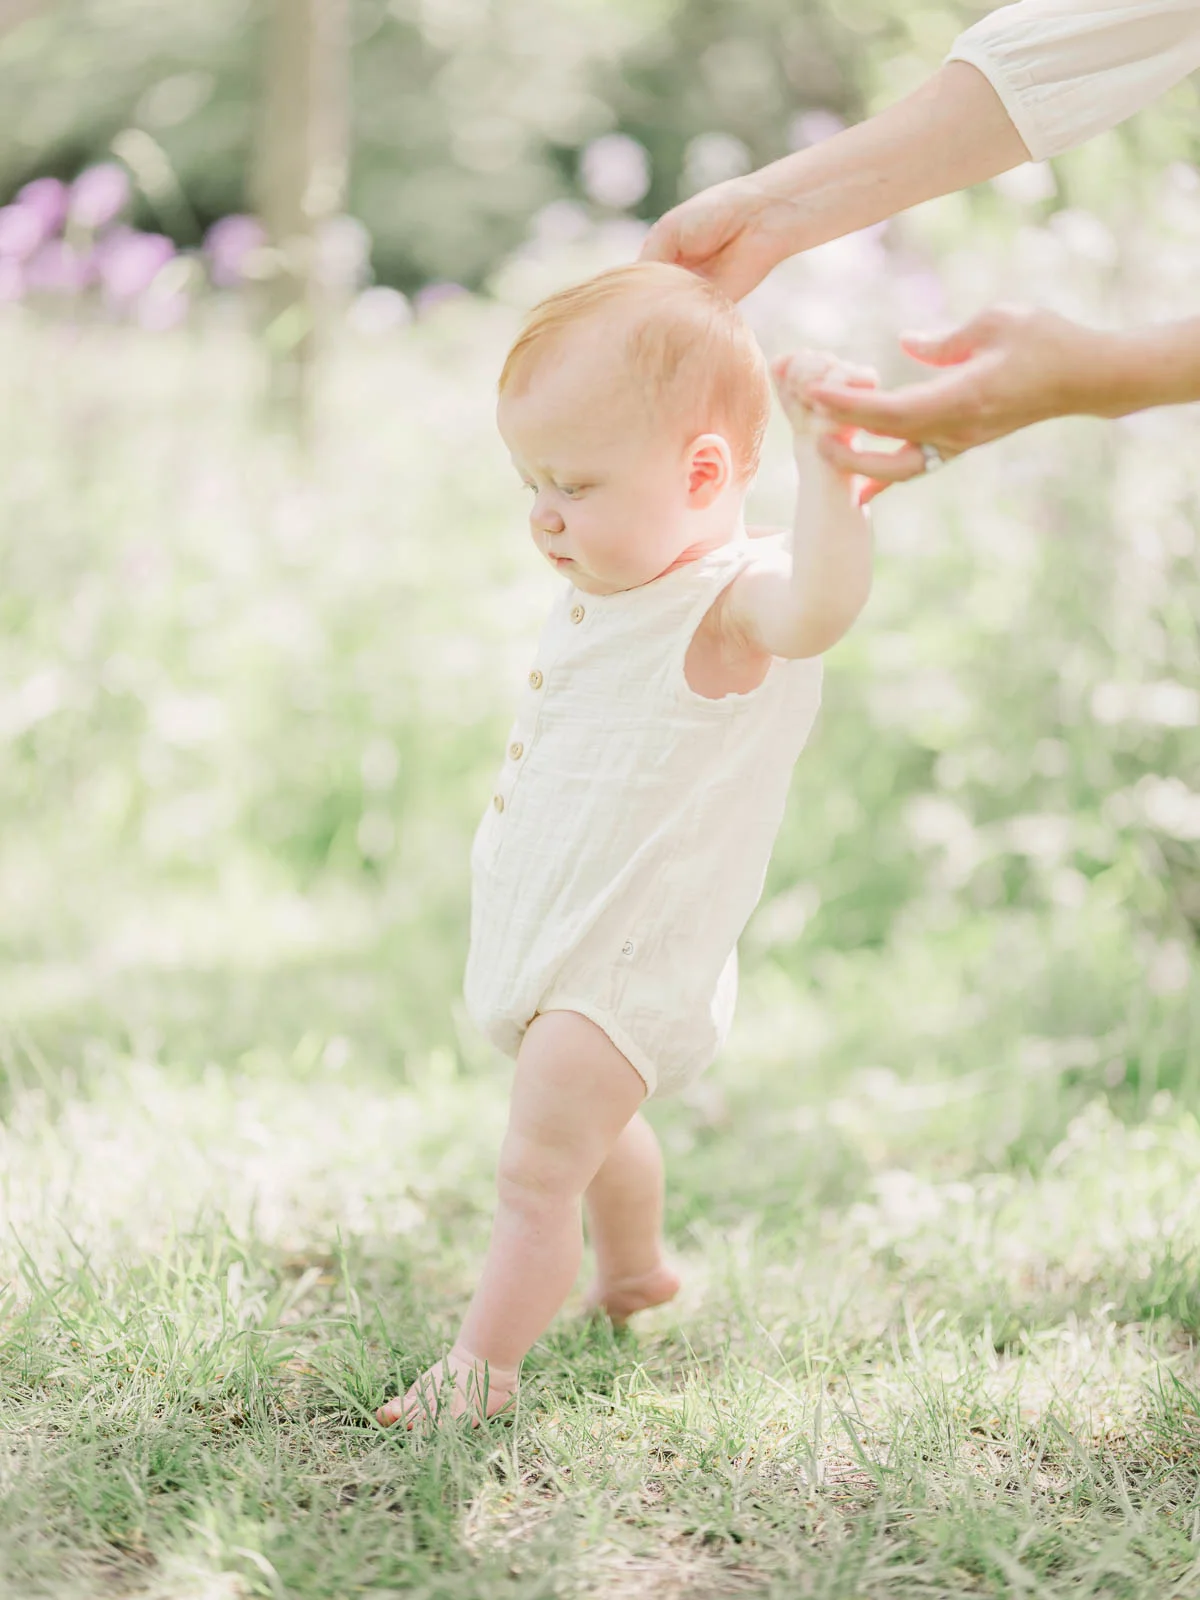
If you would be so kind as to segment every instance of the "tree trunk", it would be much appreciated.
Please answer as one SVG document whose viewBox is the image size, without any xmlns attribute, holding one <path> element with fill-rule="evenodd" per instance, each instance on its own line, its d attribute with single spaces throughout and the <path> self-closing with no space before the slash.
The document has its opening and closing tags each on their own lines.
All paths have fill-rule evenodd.
<svg viewBox="0 0 1200 1600">
<path fill-rule="evenodd" d="M 349 0 L 265 0 L 264 85 L 253 186 L 256 206 L 274 251 L 275 269 L 265 284 L 265 339 L 270 364 L 269 399 L 274 416 L 304 437 L 311 418 L 314 370 L 326 308 L 316 244 L 324 227 L 344 206 L 349 149 Z"/>
</svg>

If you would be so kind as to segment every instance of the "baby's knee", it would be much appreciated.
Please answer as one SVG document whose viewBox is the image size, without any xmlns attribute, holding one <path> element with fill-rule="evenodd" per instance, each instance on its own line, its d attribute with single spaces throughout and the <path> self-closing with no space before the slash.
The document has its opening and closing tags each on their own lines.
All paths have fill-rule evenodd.
<svg viewBox="0 0 1200 1600">
<path fill-rule="evenodd" d="M 540 1141 L 514 1135 L 510 1132 L 502 1147 L 497 1172 L 498 1197 L 503 1205 L 523 1213 L 535 1214 L 581 1197 L 590 1177 L 568 1150 Z"/>
</svg>

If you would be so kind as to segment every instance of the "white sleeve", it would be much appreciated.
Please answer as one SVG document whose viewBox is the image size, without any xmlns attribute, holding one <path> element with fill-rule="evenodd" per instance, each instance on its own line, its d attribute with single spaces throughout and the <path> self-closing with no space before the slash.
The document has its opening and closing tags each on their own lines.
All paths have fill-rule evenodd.
<svg viewBox="0 0 1200 1600">
<path fill-rule="evenodd" d="M 958 38 L 947 59 L 968 62 L 989 79 L 1035 161 L 1054 156 L 1123 121 L 1200 67 L 1200 0 L 1023 0 L 992 12 Z"/>
</svg>

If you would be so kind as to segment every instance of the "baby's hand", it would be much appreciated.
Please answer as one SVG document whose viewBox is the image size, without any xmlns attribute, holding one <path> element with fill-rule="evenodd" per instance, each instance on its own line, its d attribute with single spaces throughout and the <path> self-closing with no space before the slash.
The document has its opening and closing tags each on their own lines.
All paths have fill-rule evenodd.
<svg viewBox="0 0 1200 1600">
<path fill-rule="evenodd" d="M 874 388 L 878 386 L 878 375 L 873 369 L 845 362 L 831 353 L 801 348 L 776 359 L 770 368 L 781 403 L 797 438 L 815 439 L 819 434 L 838 431 L 817 412 L 807 394 L 808 387 L 819 381 L 830 381 L 849 387 Z"/>
</svg>

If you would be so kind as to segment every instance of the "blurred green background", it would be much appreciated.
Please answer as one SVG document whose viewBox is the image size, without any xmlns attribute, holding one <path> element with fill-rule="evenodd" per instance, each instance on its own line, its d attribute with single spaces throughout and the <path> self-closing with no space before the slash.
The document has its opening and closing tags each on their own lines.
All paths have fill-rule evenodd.
<svg viewBox="0 0 1200 1600">
<path fill-rule="evenodd" d="M 173 988 L 161 971 L 229 965 L 237 1003 L 196 1003 L 196 1060 L 333 1028 L 395 1075 L 409 1052 L 451 1042 L 466 917 L 465 848 L 548 585 L 525 546 L 518 500 L 490 422 L 493 378 L 523 308 L 555 285 L 636 253 L 644 220 L 698 186 L 797 147 L 913 85 L 975 12 L 951 7 L 588 3 L 530 0 L 355 3 L 351 209 L 369 232 L 378 287 L 353 263 L 321 381 L 317 439 L 301 466 L 258 422 L 253 297 L 184 280 L 181 308 L 159 326 L 140 299 L 38 284 L 0 305 L 4 565 L 0 895 L 12 1014 L 41 1036 L 101 1006 L 147 1028 Z M 828 708 L 802 766 L 765 906 L 747 939 L 745 1025 L 763 1024 L 786 1058 L 801 994 L 850 1031 L 868 991 L 895 984 L 899 1016 L 870 1049 L 902 1076 L 985 1050 L 998 1066 L 1027 1033 L 1103 1039 L 1079 1089 L 1135 1097 L 1183 1074 L 1198 884 L 1195 471 L 1189 411 L 1104 426 L 1076 420 L 1028 434 L 879 505 L 880 580 L 868 617 L 830 662 Z M 895 379 L 894 333 L 1018 297 L 1105 322 L 1187 311 L 1200 235 L 1195 90 L 1187 84 L 1154 111 L 1050 168 L 1035 166 L 784 266 L 745 307 L 769 351 L 803 338 L 878 362 Z M 12 187 L 105 164 L 131 127 L 153 140 L 177 180 L 175 215 L 201 228 L 242 207 L 260 65 L 252 6 L 70 0 L 41 7 L 0 39 L 0 182 Z M 766 521 L 788 518 L 790 467 L 777 436 L 753 508 Z M 909 963 L 938 972 L 936 1048 L 926 1034 Z M 127 215 L 150 231 L 167 225 L 140 190 L 134 173 Z M 265 998 L 271 983 L 309 968 L 286 1007 Z M 228 914 L 258 953 L 233 955 L 221 919 Z M 200 240 L 178 227 L 185 265 Z"/>
<path fill-rule="evenodd" d="M 644 182 L 614 153 L 595 186 L 621 210 L 651 220 L 692 190 L 775 159 L 814 137 L 823 112 L 856 121 L 868 106 L 896 98 L 932 69 L 957 34 L 989 7 L 855 0 L 829 7 L 804 0 L 559 0 L 346 0 L 354 66 L 349 210 L 367 226 L 377 279 L 410 291 L 433 279 L 484 285 L 500 259 L 522 243 L 538 210 L 557 200 L 588 198 L 588 154 L 607 135 L 637 140 L 647 156 Z M 131 129 L 159 147 L 178 183 L 183 204 L 140 195 L 136 219 L 192 246 L 221 215 L 253 209 L 249 170 L 261 113 L 263 7 L 246 0 L 211 0 L 201 8 L 157 0 L 8 0 L 21 24 L 0 27 L 0 201 L 37 176 L 72 177 Z M 1122 138 L 1155 171 L 1169 158 L 1195 156 L 1194 95 L 1185 91 Z"/>
<path fill-rule="evenodd" d="M 813 141 L 915 85 L 979 8 L 849 0 L 834 6 L 743 0 L 354 0 L 353 150 L 337 309 L 319 373 L 313 430 L 302 454 L 261 419 L 262 352 L 253 282 L 212 287 L 201 241 L 221 217 L 246 211 L 260 69 L 261 19 L 245 0 L 70 0 L 33 7 L 0 36 L 0 197 L 114 162 L 132 183 L 121 216 L 174 250 L 134 283 L 13 267 L 0 303 L 0 1058 L 14 1135 L 2 1154 L 7 1258 L 80 1295 L 77 1259 L 144 1261 L 217 1211 L 252 1278 L 350 1242 L 369 1287 L 448 1329 L 483 1239 L 505 1069 L 469 1030 L 457 999 L 467 932 L 467 850 L 553 582 L 529 547 L 521 495 L 491 421 L 495 377 L 523 310 L 547 290 L 636 254 L 647 221 L 686 193 Z M 1200 1095 L 1200 592 L 1196 413 L 1180 408 L 1109 424 L 1075 419 L 1029 431 L 877 503 L 877 586 L 866 616 L 828 661 L 825 710 L 800 764 L 765 898 L 745 937 L 738 1029 L 723 1059 L 685 1100 L 651 1108 L 668 1149 L 672 1243 L 701 1262 L 754 1239 L 768 1264 L 745 1292 L 754 1301 L 830 1216 L 847 1217 L 871 1309 L 828 1335 L 834 1364 L 887 1344 L 925 1306 L 1005 1358 L 1066 1317 L 1166 1318 L 1179 1350 L 1200 1326 L 1191 1150 Z M 817 342 L 903 378 L 894 335 L 1017 298 L 1110 325 L 1193 313 L 1200 272 L 1200 122 L 1193 85 L 1054 166 L 1019 172 L 783 266 L 745 305 L 768 353 Z M 35 1294 L 13 1336 L 24 1404 L 61 1405 L 78 1330 Z M 1126 1170 L 1114 1130 L 1127 1125 L 1170 1178 L 1094 1241 L 1087 1231 Z M 44 1499 L 27 1513 L 122 1546 L 99 1499 L 84 1519 L 51 1450 Z M 751 508 L 761 522 L 789 519 L 793 468 L 778 418 Z M 982 1221 L 947 1241 L 920 1197 L 937 1192 Z M 229 1524 L 221 1558 L 257 1583 L 246 1524 Z M 1003 1184 L 1031 1184 L 1021 1218 L 1001 1217 Z M 979 1242 L 1024 1227 L 1020 1262 Z M 149 1491 L 129 1517 L 152 1530 L 162 1506 Z M 1074 1200 L 1054 1175 L 1092 1162 Z M 116 218 L 69 246 L 84 260 Z"/>
<path fill-rule="evenodd" d="M 481 285 L 502 255 L 519 245 L 539 207 L 583 192 L 580 165 L 592 141 L 618 131 L 641 141 L 650 158 L 649 188 L 636 197 L 638 215 L 651 216 L 673 204 L 681 179 L 695 186 L 785 153 L 792 120 L 803 107 L 858 110 L 864 84 L 860 51 L 864 34 L 890 53 L 909 33 L 888 4 L 856 5 L 837 21 L 826 8 L 763 0 L 737 7 L 694 0 L 352 0 L 353 146 L 350 209 L 369 227 L 379 279 L 410 290 L 433 278 Z M 107 151 L 113 138 L 132 126 L 156 140 L 179 180 L 193 224 L 168 216 L 181 242 L 222 215 L 251 208 L 247 177 L 258 120 L 262 13 L 244 0 L 218 0 L 199 8 L 153 0 L 68 0 L 46 6 L 0 40 L 0 195 L 45 172 L 67 178 Z M 931 14 L 949 38 L 954 19 Z M 161 221 L 146 204 L 142 220 Z"/>
</svg>

